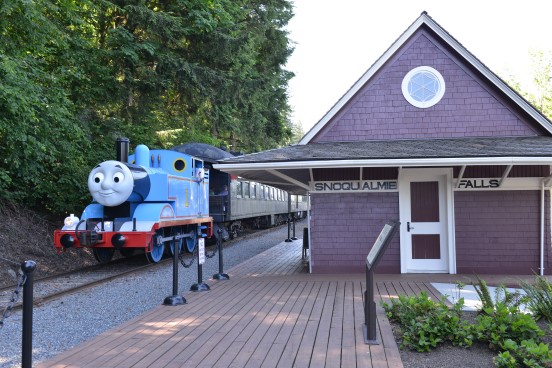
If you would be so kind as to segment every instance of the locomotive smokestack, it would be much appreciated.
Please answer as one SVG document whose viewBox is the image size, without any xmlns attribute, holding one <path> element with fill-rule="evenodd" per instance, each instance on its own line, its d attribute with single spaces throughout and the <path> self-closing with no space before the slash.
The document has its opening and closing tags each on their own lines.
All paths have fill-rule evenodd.
<svg viewBox="0 0 552 368">
<path fill-rule="evenodd" d="M 116 160 L 124 163 L 128 163 L 129 151 L 129 145 L 130 141 L 129 139 L 124 137 L 119 137 L 121 138 L 117 138 L 116 145 L 117 156 Z"/>
</svg>

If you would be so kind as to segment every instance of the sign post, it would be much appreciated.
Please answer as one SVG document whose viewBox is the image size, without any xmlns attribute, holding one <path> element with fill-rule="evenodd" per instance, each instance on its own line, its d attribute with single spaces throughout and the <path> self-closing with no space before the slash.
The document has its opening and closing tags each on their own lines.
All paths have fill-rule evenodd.
<svg viewBox="0 0 552 368">
<path fill-rule="evenodd" d="M 376 345 L 380 344 L 377 338 L 376 319 L 376 305 L 374 301 L 374 277 L 373 272 L 385 252 L 385 251 L 393 237 L 399 228 L 400 222 L 396 221 L 391 221 L 384 225 L 384 226 L 378 237 L 374 243 L 366 259 L 366 280 L 365 303 L 365 310 L 364 339 L 366 344 Z"/>
</svg>

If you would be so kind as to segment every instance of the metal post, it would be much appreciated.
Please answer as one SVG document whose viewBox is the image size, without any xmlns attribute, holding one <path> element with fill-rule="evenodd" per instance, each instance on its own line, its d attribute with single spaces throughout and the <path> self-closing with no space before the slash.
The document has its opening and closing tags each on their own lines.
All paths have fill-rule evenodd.
<svg viewBox="0 0 552 368">
<path fill-rule="evenodd" d="M 32 274 L 36 267 L 36 263 L 30 260 L 22 263 L 21 268 L 26 277 L 26 280 L 23 287 L 23 299 L 22 306 L 23 310 L 22 319 L 22 368 L 32 368 L 32 336 L 33 314 L 33 276 Z"/>
<path fill-rule="evenodd" d="M 374 301 L 374 290 L 373 275 L 373 271 L 366 266 L 366 280 L 365 303 L 365 313 L 364 336 L 366 344 L 371 344 L 376 345 L 380 343 L 377 339 L 376 322 L 376 305 Z"/>
<path fill-rule="evenodd" d="M 229 275 L 223 272 L 223 265 L 222 234 L 222 229 L 219 228 L 218 231 L 217 243 L 219 256 L 219 273 L 214 275 L 213 274 L 213 279 L 220 280 L 230 280 Z"/>
<path fill-rule="evenodd" d="M 294 240 L 298 240 L 298 238 L 296 236 L 295 229 L 296 227 L 295 216 L 292 216 L 293 232 L 293 237 L 290 239 Z"/>
<path fill-rule="evenodd" d="M 183 296 L 178 295 L 178 270 L 179 248 L 180 248 L 176 241 L 176 237 L 174 237 L 173 240 L 174 255 L 173 260 L 173 293 L 171 296 L 167 296 L 164 300 L 164 305 L 168 305 L 172 306 L 184 304 L 187 302 Z"/>
<path fill-rule="evenodd" d="M 202 263 L 200 259 L 200 253 L 198 250 L 198 281 L 197 283 L 192 285 L 190 289 L 192 291 L 206 291 L 210 290 L 210 289 L 209 285 L 208 285 L 203 282 L 202 269 Z M 199 243 L 197 246 L 199 247 Z"/>
<path fill-rule="evenodd" d="M 288 230 L 287 228 L 288 235 L 286 240 L 284 241 L 287 242 L 292 242 L 291 238 L 290 237 L 290 231 L 291 223 L 289 215 L 288 214 L 287 222 L 287 226 Z"/>
</svg>

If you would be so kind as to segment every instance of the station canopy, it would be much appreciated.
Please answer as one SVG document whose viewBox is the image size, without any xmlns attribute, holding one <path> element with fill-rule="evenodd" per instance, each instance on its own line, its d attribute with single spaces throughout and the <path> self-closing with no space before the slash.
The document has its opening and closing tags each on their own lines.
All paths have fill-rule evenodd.
<svg viewBox="0 0 552 368">
<path fill-rule="evenodd" d="M 383 140 L 300 144 L 221 160 L 212 167 L 231 174 L 272 185 L 296 194 L 304 194 L 309 191 L 309 182 L 314 181 L 313 170 L 322 169 L 357 168 L 361 178 L 361 169 L 368 167 L 439 167 L 501 165 L 507 166 L 516 165 L 552 165 L 552 136 L 534 136 L 532 137 L 499 137 L 477 138 Z"/>
</svg>

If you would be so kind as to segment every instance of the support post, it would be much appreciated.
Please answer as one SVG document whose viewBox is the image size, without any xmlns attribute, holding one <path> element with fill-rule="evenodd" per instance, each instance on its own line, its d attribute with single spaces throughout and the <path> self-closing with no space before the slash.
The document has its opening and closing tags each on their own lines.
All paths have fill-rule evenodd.
<svg viewBox="0 0 552 368">
<path fill-rule="evenodd" d="M 202 269 L 202 265 L 204 262 L 205 256 L 204 243 L 204 239 L 200 237 L 198 244 L 198 282 L 192 285 L 190 289 L 192 291 L 209 291 L 210 289 L 209 285 L 205 284 L 203 281 Z"/>
<path fill-rule="evenodd" d="M 219 228 L 217 232 L 218 232 L 217 242 L 219 257 L 219 273 L 214 275 L 213 274 L 213 279 L 220 280 L 228 280 L 230 279 L 229 275 L 223 272 L 223 259 L 222 238 L 222 229 Z"/>
<path fill-rule="evenodd" d="M 296 221 L 295 216 L 292 216 L 293 233 L 293 235 L 291 239 L 294 240 L 298 240 L 298 238 L 296 236 Z"/>
<path fill-rule="evenodd" d="M 288 234 L 286 239 L 285 242 L 292 242 L 290 235 L 291 225 L 291 223 L 290 218 L 288 213 L 287 222 L 287 234 Z"/>
<path fill-rule="evenodd" d="M 30 260 L 22 263 L 21 268 L 26 277 L 26 278 L 23 288 L 23 299 L 22 306 L 23 310 L 22 315 L 22 368 L 32 368 L 32 338 L 33 316 L 33 274 L 32 274 L 36 267 L 36 263 Z"/>
<path fill-rule="evenodd" d="M 376 321 L 376 305 L 374 299 L 374 284 L 373 271 L 366 266 L 366 280 L 365 303 L 365 309 L 364 311 L 365 315 L 364 334 L 365 342 L 366 344 L 377 345 L 380 343 L 377 338 Z"/>
<path fill-rule="evenodd" d="M 176 242 L 176 236 L 173 240 L 174 253 L 173 262 L 173 291 L 172 289 L 173 294 L 171 296 L 167 296 L 164 300 L 164 305 L 168 305 L 173 306 L 177 305 L 186 304 L 186 299 L 182 296 L 178 295 L 178 272 L 179 246 Z"/>
<path fill-rule="evenodd" d="M 366 287 L 364 305 L 365 322 L 363 328 L 365 344 L 378 345 L 381 344 L 377 337 L 376 305 L 374 299 L 374 270 L 381 259 L 385 251 L 398 229 L 400 225 L 400 221 L 391 221 L 384 225 L 384 226 L 366 258 Z"/>
</svg>

